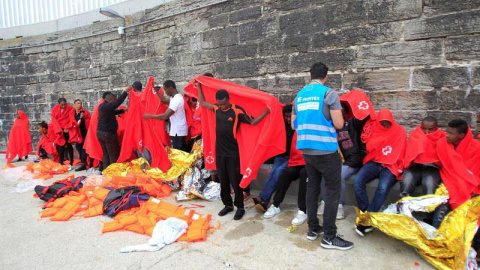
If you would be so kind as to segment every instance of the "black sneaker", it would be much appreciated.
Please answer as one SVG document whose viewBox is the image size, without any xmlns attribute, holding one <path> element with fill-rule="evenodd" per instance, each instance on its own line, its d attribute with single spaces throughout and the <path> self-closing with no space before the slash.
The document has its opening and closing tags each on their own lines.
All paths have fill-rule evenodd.
<svg viewBox="0 0 480 270">
<path fill-rule="evenodd" d="M 224 216 L 229 213 L 233 211 L 235 209 L 231 206 L 226 206 L 217 214 L 220 216 Z"/>
<path fill-rule="evenodd" d="M 364 237 L 366 233 L 368 233 L 374 230 L 374 227 L 370 226 L 355 225 L 355 230 L 360 236 Z"/>
<path fill-rule="evenodd" d="M 86 164 L 82 164 L 77 168 L 75 170 L 76 172 L 86 170 L 87 169 L 85 165 Z"/>
<path fill-rule="evenodd" d="M 323 234 L 323 227 L 321 226 L 320 225 L 319 229 L 314 230 L 310 229 L 308 230 L 306 238 L 311 241 L 315 241 L 317 239 L 318 235 Z"/>
<path fill-rule="evenodd" d="M 335 237 L 331 237 L 331 238 L 324 236 L 322 240 L 321 245 L 323 248 L 329 249 L 348 250 L 352 248 L 353 248 L 354 244 L 351 242 L 342 239 L 340 235 L 336 235 Z"/>
<path fill-rule="evenodd" d="M 244 216 L 245 212 L 245 210 L 243 209 L 238 208 L 234 216 L 234 220 L 239 220 Z"/>
</svg>

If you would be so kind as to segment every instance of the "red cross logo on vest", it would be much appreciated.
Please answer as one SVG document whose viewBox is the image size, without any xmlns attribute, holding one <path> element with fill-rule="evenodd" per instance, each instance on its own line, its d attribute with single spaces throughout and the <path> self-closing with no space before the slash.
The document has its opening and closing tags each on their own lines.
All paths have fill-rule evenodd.
<svg viewBox="0 0 480 270">
<path fill-rule="evenodd" d="M 362 101 L 358 104 L 358 108 L 361 110 L 365 110 L 369 109 L 369 105 L 366 101 Z"/>
<path fill-rule="evenodd" d="M 388 146 L 384 147 L 382 150 L 383 155 L 387 156 L 388 155 L 392 153 L 392 148 L 389 144 Z"/>
</svg>

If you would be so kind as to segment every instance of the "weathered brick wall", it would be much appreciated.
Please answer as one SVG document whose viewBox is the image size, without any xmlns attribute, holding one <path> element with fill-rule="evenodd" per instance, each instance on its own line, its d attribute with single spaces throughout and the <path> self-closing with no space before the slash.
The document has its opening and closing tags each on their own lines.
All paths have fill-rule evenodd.
<svg viewBox="0 0 480 270">
<path fill-rule="evenodd" d="M 465 119 L 478 130 L 480 95 L 480 1 L 474 0 L 300 0 L 292 1 L 270 0 L 233 0 L 224 3 L 174 16 L 127 29 L 126 39 L 121 39 L 116 32 L 61 43 L 0 51 L 0 149 L 4 150 L 15 110 L 24 109 L 31 120 L 32 135 L 36 133 L 36 122 L 50 119 L 49 113 L 58 98 L 64 96 L 71 102 L 76 98 L 83 99 L 90 110 L 105 89 L 121 90 L 135 80 L 145 82 L 148 76 L 154 76 L 158 83 L 171 78 L 182 86 L 198 73 L 213 72 L 219 77 L 269 92 L 288 102 L 308 80 L 308 69 L 315 61 L 324 61 L 331 69 L 329 85 L 341 91 L 358 87 L 367 91 L 377 109 L 387 107 L 393 110 L 398 121 L 409 129 L 417 125 L 419 120 L 426 115 L 438 116 L 442 125 L 456 117 Z M 0 41 L 1 47 L 39 44 L 95 33 L 118 26 L 120 20 L 110 20 L 86 27 L 47 35 L 20 38 Z M 187 0 L 175 2 L 127 17 L 127 25 L 133 24 L 201 5 L 207 1 Z"/>
</svg>

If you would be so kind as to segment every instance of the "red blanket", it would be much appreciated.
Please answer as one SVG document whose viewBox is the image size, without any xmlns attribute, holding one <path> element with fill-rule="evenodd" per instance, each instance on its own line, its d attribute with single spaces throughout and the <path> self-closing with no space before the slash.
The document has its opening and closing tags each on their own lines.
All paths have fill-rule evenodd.
<svg viewBox="0 0 480 270">
<path fill-rule="evenodd" d="M 72 127 L 71 116 L 74 110 L 74 108 L 67 104 L 65 108 L 64 108 L 62 113 L 59 103 L 53 107 L 51 114 L 52 119 L 54 118 L 58 123 L 62 129 L 68 129 Z"/>
<path fill-rule="evenodd" d="M 18 155 L 19 158 L 23 158 L 28 155 L 28 153 L 32 151 L 32 141 L 29 129 L 29 121 L 26 115 L 23 111 L 19 110 L 18 113 L 20 118 L 16 118 L 12 127 L 8 140 L 6 155 L 7 163 L 9 163 Z"/>
<path fill-rule="evenodd" d="M 454 209 L 472 197 L 473 194 L 479 194 L 479 188 L 480 174 L 474 172 L 475 166 L 469 166 L 466 162 L 476 158 L 478 165 L 479 157 L 478 141 L 473 143 L 473 136 L 469 130 L 469 134 L 462 140 L 461 144 L 463 144 L 459 151 L 460 144 L 455 150 L 452 144 L 449 144 L 446 139 L 439 140 L 437 146 L 437 152 L 440 162 L 440 172 L 442 180 L 449 192 L 450 199 L 449 202 Z M 470 152 L 468 149 L 466 152 L 464 147 L 467 147 L 472 146 L 477 149 L 477 153 Z"/>
<path fill-rule="evenodd" d="M 127 115 L 126 126 L 120 155 L 118 162 L 128 161 L 133 158 L 134 150 L 138 150 L 141 154 L 144 148 L 149 149 L 152 159 L 151 167 L 157 167 L 163 171 L 167 171 L 171 166 L 165 147 L 162 141 L 166 140 L 165 133 L 164 121 L 157 121 L 150 119 L 143 119 L 143 114 L 148 113 L 156 114 L 163 113 L 167 107 L 162 105 L 153 87 L 154 81 L 153 77 L 150 77 L 143 92 L 130 92 L 129 103 L 129 107 Z"/>
<path fill-rule="evenodd" d="M 244 188 L 255 178 L 261 165 L 268 159 L 281 153 L 285 152 L 286 138 L 284 122 L 281 105 L 278 99 L 267 93 L 263 92 L 244 86 L 205 76 L 199 76 L 196 78 L 202 85 L 203 92 L 207 102 L 215 103 L 215 94 L 218 89 L 226 89 L 229 93 L 231 102 L 244 108 L 246 112 L 255 116 L 259 115 L 268 107 L 271 111 L 260 123 L 255 126 L 245 124 L 241 124 L 237 133 L 237 137 L 239 148 L 241 171 L 243 177 L 240 186 Z M 216 121 L 214 112 L 201 106 L 202 114 L 202 132 L 206 165 L 206 169 L 215 169 L 215 141 L 216 139 L 215 126 Z M 195 97 L 199 96 L 197 90 L 193 85 L 194 79 L 184 89 L 190 95 Z"/>
<path fill-rule="evenodd" d="M 472 131 L 471 131 L 470 126 L 467 133 L 464 138 L 459 144 L 455 150 L 462 156 L 464 162 L 467 167 L 476 177 L 480 177 L 480 142 L 474 139 Z"/>
<path fill-rule="evenodd" d="M 55 142 L 57 138 L 57 134 L 55 134 L 54 128 L 52 124 L 49 124 L 48 128 L 48 132 L 47 134 L 43 133 L 37 145 L 37 155 L 40 156 L 40 147 L 44 149 L 47 153 L 48 154 L 52 156 L 55 162 L 59 162 L 59 157 L 56 149 L 56 145 Z"/>
<path fill-rule="evenodd" d="M 198 107 L 193 114 L 192 123 L 189 129 L 189 137 L 193 138 L 197 136 L 202 134 L 201 119 L 202 116 L 200 107 Z"/>
<path fill-rule="evenodd" d="M 373 106 L 371 102 L 366 93 L 358 89 L 354 89 L 349 92 L 340 96 L 340 102 L 348 104 L 351 110 L 346 116 L 347 119 L 354 117 L 359 120 L 363 120 L 369 116 L 371 119 L 375 119 L 375 111 Z"/>
<path fill-rule="evenodd" d="M 288 162 L 288 167 L 298 166 L 302 166 L 306 165 L 306 163 L 301 152 L 301 151 L 296 148 L 297 138 L 297 133 L 295 132 L 293 137 L 291 147 L 290 154 Z"/>
<path fill-rule="evenodd" d="M 72 143 L 81 143 L 86 139 L 82 137 L 79 124 L 78 123 L 75 119 L 75 108 L 70 115 L 71 127 L 69 130 L 69 142 Z M 85 125 L 87 129 L 88 130 L 91 118 L 91 117 L 90 113 L 86 109 L 82 107 L 79 111 L 85 111 L 84 117 L 85 123 Z"/>
<path fill-rule="evenodd" d="M 437 142 L 441 139 L 445 139 L 445 132 L 439 129 L 433 133 L 425 134 L 422 129 L 421 125 L 420 125 L 411 132 L 408 141 L 405 154 L 404 164 L 404 168 L 410 167 L 413 163 L 422 164 L 431 164 L 438 163 L 439 160 L 437 154 Z"/>
<path fill-rule="evenodd" d="M 366 145 L 367 154 L 363 163 L 365 164 L 370 161 L 380 163 L 387 168 L 399 179 L 403 169 L 403 161 L 405 153 L 407 138 L 406 130 L 395 121 L 390 110 L 386 109 L 381 109 L 377 116 L 377 120 L 370 119 L 365 126 L 361 136 L 363 141 Z M 393 124 L 389 129 L 385 129 L 379 122 L 383 120 L 386 120 Z"/>
</svg>

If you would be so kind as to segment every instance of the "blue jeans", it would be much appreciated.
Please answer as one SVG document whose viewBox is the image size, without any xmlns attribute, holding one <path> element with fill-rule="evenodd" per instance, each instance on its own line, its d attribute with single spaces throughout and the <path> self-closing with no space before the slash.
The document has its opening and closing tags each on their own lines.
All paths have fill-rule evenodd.
<svg viewBox="0 0 480 270">
<path fill-rule="evenodd" d="M 363 211 L 378 212 L 382 206 L 385 201 L 390 189 L 397 181 L 395 175 L 387 168 L 378 163 L 370 161 L 361 168 L 356 176 L 354 180 L 354 189 L 359 209 Z M 377 177 L 379 181 L 373 200 L 369 203 L 368 195 L 366 189 L 366 184 L 376 179 Z"/>
<path fill-rule="evenodd" d="M 345 200 L 346 184 L 346 180 L 347 180 L 356 173 L 359 169 L 360 168 L 356 168 L 350 167 L 346 165 L 342 165 L 341 178 L 341 192 L 339 204 L 344 205 L 345 205 Z M 323 178 L 322 177 L 321 190 L 321 196 L 322 200 L 325 200 L 325 196 L 326 191 L 325 186 L 325 182 Z"/>
<path fill-rule="evenodd" d="M 261 191 L 260 196 L 262 200 L 268 204 L 271 198 L 277 187 L 280 177 L 285 169 L 287 168 L 289 156 L 277 156 L 279 157 L 275 157 L 274 161 L 273 166 L 266 180 L 264 189 Z"/>
</svg>

